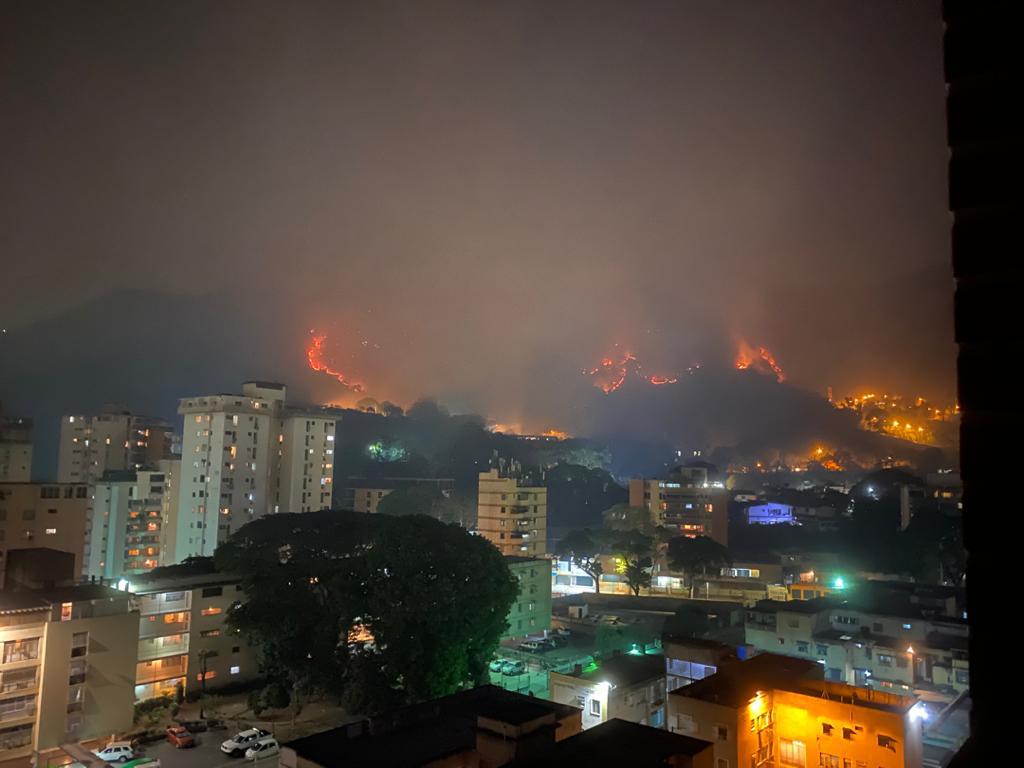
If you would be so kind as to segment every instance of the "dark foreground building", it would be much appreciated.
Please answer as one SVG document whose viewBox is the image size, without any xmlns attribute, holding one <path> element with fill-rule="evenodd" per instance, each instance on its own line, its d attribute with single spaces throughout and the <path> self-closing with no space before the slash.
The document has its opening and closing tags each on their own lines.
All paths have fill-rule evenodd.
<svg viewBox="0 0 1024 768">
<path fill-rule="evenodd" d="M 283 768 L 338 768 L 355 765 L 385 768 L 481 768 L 585 765 L 590 768 L 631 766 L 637 768 L 713 768 L 711 743 L 615 719 L 582 733 L 580 709 L 518 694 L 493 686 L 485 686 L 415 705 L 287 743 L 282 748 L 280 764 Z"/>
</svg>

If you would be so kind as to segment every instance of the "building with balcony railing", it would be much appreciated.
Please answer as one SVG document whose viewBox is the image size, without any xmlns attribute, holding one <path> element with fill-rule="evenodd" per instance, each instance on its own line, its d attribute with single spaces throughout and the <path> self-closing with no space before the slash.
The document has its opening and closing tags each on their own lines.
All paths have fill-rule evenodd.
<svg viewBox="0 0 1024 768">
<path fill-rule="evenodd" d="M 260 672 L 254 649 L 225 622 L 230 610 L 244 599 L 237 577 L 214 572 L 208 560 L 161 568 L 129 583 L 128 588 L 135 594 L 140 613 L 135 681 L 135 699 L 140 701 L 165 695 L 174 695 L 180 689 L 185 693 L 206 689 L 214 690 L 225 685 L 257 678 Z"/>
<path fill-rule="evenodd" d="M 134 647 L 139 615 L 129 594 L 103 586 L 91 584 L 72 587 L 0 593 L 0 761 L 27 756 L 34 751 L 50 749 L 66 742 L 105 737 L 129 729 L 132 723 Z"/>
<path fill-rule="evenodd" d="M 547 520 L 547 488 L 522 486 L 517 478 L 501 477 L 497 469 L 479 474 L 477 531 L 497 547 L 504 555 L 535 558 L 543 556 L 546 552 Z"/>
</svg>

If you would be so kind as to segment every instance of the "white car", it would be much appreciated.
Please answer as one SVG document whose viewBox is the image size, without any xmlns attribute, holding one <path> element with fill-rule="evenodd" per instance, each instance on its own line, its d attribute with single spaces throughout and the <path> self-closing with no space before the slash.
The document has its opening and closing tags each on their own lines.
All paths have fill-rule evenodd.
<svg viewBox="0 0 1024 768">
<path fill-rule="evenodd" d="M 270 735 L 259 739 L 246 751 L 245 756 L 246 760 L 252 760 L 257 761 L 261 759 L 278 755 L 279 751 L 279 745 L 276 739 Z"/>
<path fill-rule="evenodd" d="M 271 734 L 267 732 L 256 728 L 243 731 L 236 734 L 231 738 L 223 742 L 220 748 L 223 753 L 234 756 L 240 756 L 244 755 L 247 749 L 255 744 L 260 739 Z"/>
<path fill-rule="evenodd" d="M 130 742 L 124 741 L 119 742 L 111 742 L 106 746 L 101 749 L 92 751 L 98 758 L 106 762 L 126 762 L 136 756 Z"/>
</svg>

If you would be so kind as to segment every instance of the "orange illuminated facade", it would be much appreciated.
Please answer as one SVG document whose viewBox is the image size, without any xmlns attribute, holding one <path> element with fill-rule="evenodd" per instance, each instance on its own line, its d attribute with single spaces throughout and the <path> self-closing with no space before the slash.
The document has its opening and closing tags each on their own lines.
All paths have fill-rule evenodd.
<svg viewBox="0 0 1024 768">
<path fill-rule="evenodd" d="M 821 667 L 814 662 L 764 653 L 749 660 L 723 665 L 716 674 L 673 691 L 669 696 L 669 729 L 674 732 L 713 741 L 716 765 L 784 768 L 916 768 L 922 764 L 921 706 L 912 698 L 823 680 Z"/>
</svg>

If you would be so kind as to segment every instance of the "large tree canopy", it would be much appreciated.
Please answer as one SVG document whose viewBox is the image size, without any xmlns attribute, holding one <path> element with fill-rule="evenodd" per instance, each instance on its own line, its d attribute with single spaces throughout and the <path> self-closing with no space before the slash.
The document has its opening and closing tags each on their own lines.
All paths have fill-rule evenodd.
<svg viewBox="0 0 1024 768">
<path fill-rule="evenodd" d="M 708 537 L 701 536 L 692 538 L 683 536 L 679 536 L 670 540 L 668 544 L 668 557 L 671 568 L 690 577 L 691 597 L 694 590 L 693 585 L 694 577 L 698 574 L 706 574 L 708 569 L 715 570 L 729 565 L 731 561 L 730 553 L 726 547 Z"/>
<path fill-rule="evenodd" d="M 350 710 L 369 713 L 396 705 L 438 697 L 476 684 L 486 676 L 486 666 L 506 625 L 506 617 L 519 589 L 500 554 L 490 543 L 461 529 L 424 516 L 396 517 L 333 511 L 268 516 L 243 527 L 215 552 L 218 570 L 240 574 L 246 600 L 228 614 L 228 622 L 256 642 L 269 675 L 300 690 L 338 694 Z"/>
</svg>

